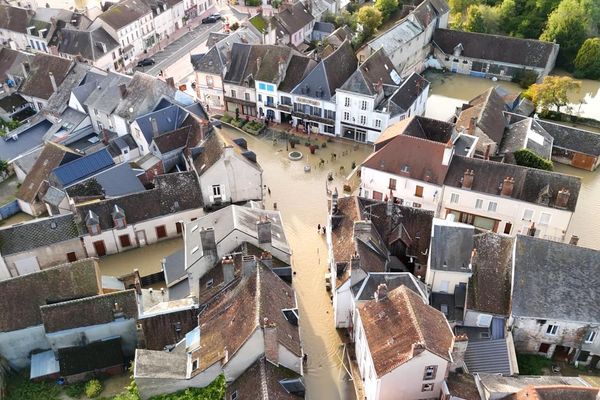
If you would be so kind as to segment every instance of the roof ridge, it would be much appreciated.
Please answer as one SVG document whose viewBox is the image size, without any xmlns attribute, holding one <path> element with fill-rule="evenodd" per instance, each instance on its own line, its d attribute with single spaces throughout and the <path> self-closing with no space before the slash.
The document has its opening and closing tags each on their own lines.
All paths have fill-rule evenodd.
<svg viewBox="0 0 600 400">
<path fill-rule="evenodd" d="M 414 326 L 416 331 L 419 338 L 419 343 L 425 344 L 425 339 L 418 320 L 410 298 L 409 297 L 406 286 L 401 286 L 399 290 L 403 297 L 406 302 L 408 311 L 409 317 Z"/>
<path fill-rule="evenodd" d="M 261 283 L 260 266 L 256 265 L 256 284 L 255 297 L 256 295 L 255 302 L 255 308 L 256 314 L 255 321 L 256 327 L 260 327 L 261 325 L 261 320 L 260 322 L 261 314 Z"/>
<path fill-rule="evenodd" d="M 259 361 L 260 367 L 260 381 L 262 396 L 262 400 L 268 400 L 269 398 L 269 394 L 267 382 L 266 377 L 265 358 L 264 357 Z"/>
</svg>

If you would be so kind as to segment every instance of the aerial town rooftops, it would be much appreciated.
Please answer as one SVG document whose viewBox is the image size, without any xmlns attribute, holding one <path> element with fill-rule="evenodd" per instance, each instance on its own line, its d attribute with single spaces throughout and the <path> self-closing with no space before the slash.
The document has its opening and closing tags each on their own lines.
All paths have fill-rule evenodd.
<svg viewBox="0 0 600 400">
<path fill-rule="evenodd" d="M 313 21 L 315 19 L 302 2 L 297 2 L 292 5 L 285 7 L 281 7 L 280 12 L 274 14 L 274 17 L 281 26 L 291 35 L 297 32 Z"/>
<path fill-rule="evenodd" d="M 538 122 L 538 120 L 531 118 L 523 118 L 514 114 L 509 114 L 510 121 L 503 138 L 500 147 L 500 153 L 513 153 L 522 149 L 528 149 L 544 159 L 550 160 L 552 154 L 553 138 Z"/>
<path fill-rule="evenodd" d="M 581 185 L 581 178 L 538 169 L 515 165 L 454 155 L 447 173 L 444 184 L 449 187 L 461 188 L 491 195 L 500 196 L 504 182 L 507 177 L 514 179 L 510 194 L 505 194 L 504 197 L 548 207 L 574 212 L 577 202 Z M 464 177 L 467 169 L 473 178 L 465 181 Z"/>
<path fill-rule="evenodd" d="M 28 10 L 23 8 L 15 7 L 5 4 L 0 4 L 0 29 L 5 29 L 11 31 L 25 34 L 29 25 L 29 22 L 33 14 L 33 10 Z"/>
<path fill-rule="evenodd" d="M 600 308 L 596 306 L 600 303 L 600 292 L 598 288 L 600 284 L 600 252 L 598 251 L 568 244 L 519 235 L 516 240 L 512 296 L 512 315 L 519 317 L 574 321 L 586 323 L 600 323 Z"/>
<path fill-rule="evenodd" d="M 51 182 L 61 186 L 66 187 L 107 169 L 111 167 L 115 164 L 110 154 L 106 148 L 82 157 L 78 158 L 59 166 L 52 171 Z"/>
<path fill-rule="evenodd" d="M 441 271 L 464 272 L 471 272 L 472 265 L 471 265 L 473 246 L 474 227 L 470 225 L 452 222 L 435 218 L 433 227 L 431 243 L 431 261 L 430 268 Z"/>
<path fill-rule="evenodd" d="M 120 100 L 114 111 L 115 114 L 131 122 L 136 118 L 151 111 L 161 98 L 165 97 L 170 98 L 174 98 L 177 90 L 166 82 L 144 73 L 139 72 L 135 72 L 134 76 L 126 85 L 126 91 L 119 87 Z"/>
<path fill-rule="evenodd" d="M 545 68 L 558 45 L 554 43 L 531 39 L 526 39 L 504 36 L 445 29 L 436 29 L 433 36 L 433 41 L 444 53 L 453 55 L 458 45 L 461 49 L 463 57 L 478 59 L 492 60 L 505 63 L 540 68 Z"/>
<path fill-rule="evenodd" d="M 377 95 L 378 92 L 377 85 L 398 86 L 401 82 L 400 76 L 382 47 L 368 57 L 356 70 L 350 77 L 339 89 L 371 96 Z"/>
<path fill-rule="evenodd" d="M 365 333 L 377 377 L 380 378 L 424 351 L 427 351 L 449 361 L 454 342 L 454 336 L 443 314 L 427 304 L 421 296 L 405 286 L 401 286 L 391 291 L 383 289 L 386 293 L 379 291 L 377 300 L 371 300 L 358 304 L 357 308 Z"/>
<path fill-rule="evenodd" d="M 119 43 L 106 32 L 103 27 L 99 27 L 90 31 L 84 31 L 76 29 L 62 29 L 59 36 L 58 49 L 60 53 L 67 54 L 74 56 L 79 55 L 88 60 L 96 61 L 107 54 L 119 47 Z"/>
<path fill-rule="evenodd" d="M 93 259 L 87 259 L 72 263 L 66 264 L 10 279 L 0 282 L 0 311 L 3 316 L 0 320 L 0 332 L 8 332 L 42 324 L 42 318 L 39 306 L 97 295 L 101 292 L 101 286 L 97 268 L 97 262 Z"/>
<path fill-rule="evenodd" d="M 535 121 L 549 134 L 554 138 L 553 145 L 560 148 L 575 151 L 594 156 L 600 156 L 600 135 L 596 133 L 547 121 L 539 120 Z"/>
<path fill-rule="evenodd" d="M 150 7 L 141 0 L 125 0 L 111 6 L 108 10 L 100 14 L 99 18 L 115 30 L 119 30 L 135 22 L 151 12 Z"/>
</svg>

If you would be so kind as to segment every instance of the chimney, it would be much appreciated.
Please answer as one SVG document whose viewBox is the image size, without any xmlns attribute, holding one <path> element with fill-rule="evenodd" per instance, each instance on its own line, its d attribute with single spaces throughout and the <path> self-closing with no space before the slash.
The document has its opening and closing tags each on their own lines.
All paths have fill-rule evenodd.
<svg viewBox="0 0 600 400">
<path fill-rule="evenodd" d="M 357 239 L 357 238 L 363 240 L 363 241 L 368 242 L 369 239 L 371 235 L 371 230 L 372 228 L 371 221 L 355 221 L 354 224 L 353 230 L 354 238 Z"/>
<path fill-rule="evenodd" d="M 50 79 L 53 90 L 53 92 L 56 92 L 58 89 L 55 79 L 55 78 L 52 72 L 49 72 L 49 79 Z"/>
<path fill-rule="evenodd" d="M 269 252 L 262 252 L 260 256 L 260 259 L 263 264 L 270 268 L 272 268 L 273 262 L 273 258 L 271 253 Z"/>
<path fill-rule="evenodd" d="M 232 281 L 234 280 L 235 272 L 235 266 L 234 261 L 232 256 L 225 256 L 222 260 L 222 268 L 224 284 L 226 285 Z"/>
<path fill-rule="evenodd" d="M 575 246 L 578 245 L 579 237 L 575 235 L 572 235 L 569 243 L 570 244 Z"/>
<path fill-rule="evenodd" d="M 261 62 L 261 60 L 262 62 L 261 57 L 257 57 L 256 62 L 257 67 L 257 71 L 260 70 Z"/>
<path fill-rule="evenodd" d="M 331 206 L 331 215 L 333 215 L 337 214 L 338 210 L 338 194 L 337 187 L 335 187 L 332 195 Z"/>
<path fill-rule="evenodd" d="M 127 94 L 127 88 L 126 84 L 120 84 L 119 86 L 121 98 L 125 98 Z"/>
<path fill-rule="evenodd" d="M 173 77 L 168 77 L 167 79 L 166 77 L 166 82 L 171 88 L 175 88 L 175 82 Z"/>
<path fill-rule="evenodd" d="M 278 69 L 279 79 L 283 80 L 283 78 L 285 74 L 285 63 L 282 57 L 280 57 L 278 63 Z"/>
<path fill-rule="evenodd" d="M 471 170 L 467 169 L 464 173 L 461 187 L 464 189 L 471 189 L 472 187 L 473 182 L 474 178 L 474 174 L 473 170 Z"/>
<path fill-rule="evenodd" d="M 476 125 L 477 121 L 477 117 L 471 117 L 469 121 L 468 127 L 467 130 L 467 134 L 472 135 L 476 134 L 475 133 Z"/>
<path fill-rule="evenodd" d="M 356 251 L 351 257 L 350 264 L 351 270 L 355 270 L 360 268 L 360 257 L 358 253 Z"/>
<path fill-rule="evenodd" d="M 566 189 L 562 188 L 557 194 L 555 205 L 556 207 L 565 208 L 566 208 L 570 197 L 570 191 Z"/>
<path fill-rule="evenodd" d="M 211 254 L 216 256 L 217 252 L 217 248 L 216 244 L 215 233 L 213 228 L 201 228 L 199 233 L 200 235 L 201 247 L 204 254 Z"/>
<path fill-rule="evenodd" d="M 527 236 L 535 237 L 536 230 L 534 221 L 532 222 L 527 232 Z"/>
<path fill-rule="evenodd" d="M 491 151 L 491 144 L 488 144 L 486 147 L 484 155 L 484 159 L 487 160 L 489 160 L 489 158 Z"/>
<path fill-rule="evenodd" d="M 152 117 L 150 117 L 150 122 L 151 124 L 153 137 L 159 136 L 158 135 L 159 132 L 156 118 Z"/>
<path fill-rule="evenodd" d="M 392 200 L 392 194 L 391 192 L 386 204 L 386 214 L 388 217 L 392 216 L 394 207 L 394 204 Z M 390 189 L 390 193 L 391 191 Z"/>
<path fill-rule="evenodd" d="M 514 178 L 510 177 L 506 177 L 503 182 L 500 195 L 510 197 L 512 194 L 514 186 Z"/>
<path fill-rule="evenodd" d="M 242 256 L 242 274 L 244 277 L 248 277 L 254 274 L 257 265 L 257 261 L 254 255 L 244 255 L 246 256 Z"/>
<path fill-rule="evenodd" d="M 376 292 L 374 293 L 374 297 L 377 302 L 379 302 L 387 298 L 388 289 L 386 284 L 384 283 L 383 283 L 378 285 Z"/>
<path fill-rule="evenodd" d="M 272 240 L 272 231 L 271 222 L 266 218 L 260 220 L 256 223 L 258 239 L 258 245 L 265 244 L 271 244 Z"/>
</svg>

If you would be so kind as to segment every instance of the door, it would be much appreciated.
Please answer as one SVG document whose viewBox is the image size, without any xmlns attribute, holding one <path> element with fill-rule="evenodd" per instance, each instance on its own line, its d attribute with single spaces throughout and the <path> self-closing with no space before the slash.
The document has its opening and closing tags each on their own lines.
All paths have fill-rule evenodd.
<svg viewBox="0 0 600 400">
<path fill-rule="evenodd" d="M 131 245 L 130 237 L 128 234 L 124 235 L 119 236 L 120 243 L 123 248 L 132 246 Z"/>
<path fill-rule="evenodd" d="M 156 229 L 156 234 L 158 239 L 165 238 L 167 235 L 166 228 L 163 224 L 162 226 L 157 226 Z"/>
<path fill-rule="evenodd" d="M 176 230 L 177 234 L 182 234 L 183 228 L 183 223 L 181 222 L 177 222 L 176 225 Z"/>
<path fill-rule="evenodd" d="M 509 222 L 508 222 L 505 224 L 504 233 L 505 234 L 509 235 L 512 229 L 512 224 Z"/>
<path fill-rule="evenodd" d="M 40 270 L 39 265 L 37 258 L 35 256 L 15 261 L 15 266 L 17 270 L 19 275 L 24 275 L 39 271 Z"/>
<path fill-rule="evenodd" d="M 136 236 L 139 246 L 144 246 L 147 244 L 146 240 L 146 236 L 145 231 L 141 230 L 142 231 L 136 231 Z"/>
<path fill-rule="evenodd" d="M 106 249 L 105 244 L 103 240 L 98 240 L 100 241 L 96 241 L 93 243 L 97 256 L 100 257 L 105 256 L 106 254 Z"/>
<path fill-rule="evenodd" d="M 75 252 L 71 252 L 67 253 L 67 258 L 68 262 L 73 262 L 77 261 L 77 256 Z"/>
</svg>

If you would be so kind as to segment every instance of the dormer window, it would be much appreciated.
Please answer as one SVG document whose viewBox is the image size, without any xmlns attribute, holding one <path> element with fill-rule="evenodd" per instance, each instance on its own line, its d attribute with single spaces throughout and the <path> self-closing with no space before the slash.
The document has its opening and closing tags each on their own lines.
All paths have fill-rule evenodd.
<svg viewBox="0 0 600 400">
<path fill-rule="evenodd" d="M 126 221 L 125 214 L 124 210 L 119 207 L 115 205 L 111 214 L 111 215 L 113 219 L 113 226 L 117 229 L 121 229 L 125 228 L 127 224 Z"/>
<path fill-rule="evenodd" d="M 193 361 L 192 364 L 192 371 L 194 371 L 198 369 L 198 361 L 197 359 Z"/>
<path fill-rule="evenodd" d="M 101 231 L 98 215 L 94 213 L 94 212 L 90 210 L 87 215 L 86 218 L 86 222 L 85 220 L 87 230 L 90 235 L 96 235 L 100 233 Z"/>
<path fill-rule="evenodd" d="M 288 322 L 295 326 L 298 326 L 299 315 L 298 314 L 298 310 L 297 308 L 294 308 L 290 309 L 282 309 L 284 316 Z"/>
</svg>

